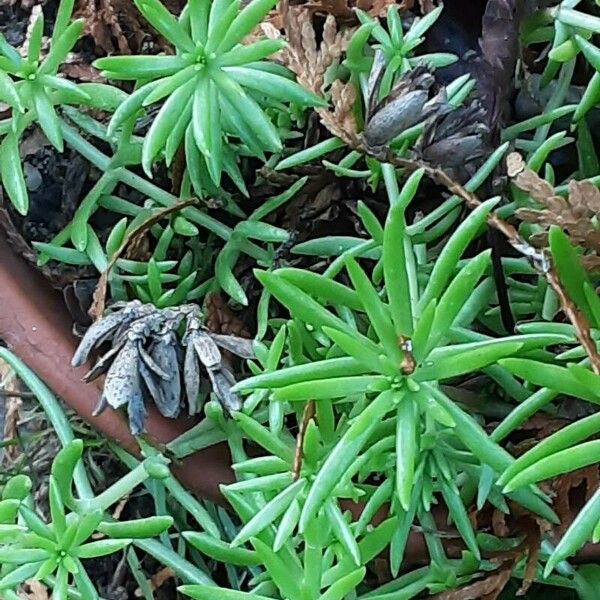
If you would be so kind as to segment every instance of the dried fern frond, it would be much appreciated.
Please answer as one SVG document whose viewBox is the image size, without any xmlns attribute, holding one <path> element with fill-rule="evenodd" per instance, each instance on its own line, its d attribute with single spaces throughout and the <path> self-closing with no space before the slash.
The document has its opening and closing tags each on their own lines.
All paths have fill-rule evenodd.
<svg viewBox="0 0 600 600">
<path fill-rule="evenodd" d="M 508 158 L 508 173 L 515 185 L 530 196 L 532 200 L 542 207 L 538 209 L 524 208 L 516 210 L 516 216 L 522 221 L 539 226 L 546 230 L 553 225 L 560 227 L 574 244 L 594 253 L 583 257 L 583 263 L 586 268 L 598 268 L 600 262 L 600 238 L 600 231 L 596 223 L 600 213 L 600 191 L 590 180 L 569 181 L 567 198 L 555 194 L 553 187 L 536 173 L 527 167 L 520 156 L 514 152 Z M 530 239 L 531 243 L 537 246 L 547 246 L 547 231 L 534 234 Z"/>
<path fill-rule="evenodd" d="M 281 52 L 281 60 L 296 76 L 298 82 L 304 87 L 316 94 L 323 95 L 326 73 L 330 66 L 340 59 L 346 48 L 354 30 L 350 29 L 339 30 L 335 18 L 332 14 L 328 14 L 325 20 L 320 43 L 318 43 L 313 23 L 313 14 L 303 6 L 291 6 L 286 2 L 281 2 L 281 9 L 288 46 Z M 352 107 L 355 100 L 355 90 L 353 85 L 336 80 L 332 84 L 329 91 L 334 109 L 320 108 L 315 109 L 323 124 L 331 133 L 351 145 L 358 142 L 358 135 L 352 111 Z"/>
</svg>

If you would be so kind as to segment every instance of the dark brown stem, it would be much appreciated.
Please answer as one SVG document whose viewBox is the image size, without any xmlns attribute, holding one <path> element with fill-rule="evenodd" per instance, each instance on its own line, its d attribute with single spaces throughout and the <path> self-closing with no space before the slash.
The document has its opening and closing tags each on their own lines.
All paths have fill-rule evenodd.
<svg viewBox="0 0 600 600">
<path fill-rule="evenodd" d="M 309 421 L 315 416 L 315 401 L 311 400 L 305 405 L 299 430 L 296 440 L 295 451 L 293 463 L 292 473 L 294 481 L 298 479 L 299 477 L 302 464 L 304 438 Z"/>
</svg>

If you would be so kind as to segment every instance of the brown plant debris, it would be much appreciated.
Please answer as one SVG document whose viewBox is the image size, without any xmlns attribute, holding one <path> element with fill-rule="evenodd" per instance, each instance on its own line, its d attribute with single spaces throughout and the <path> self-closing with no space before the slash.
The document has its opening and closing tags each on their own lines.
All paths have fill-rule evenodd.
<svg viewBox="0 0 600 600">
<path fill-rule="evenodd" d="M 154 591 L 163 586 L 166 582 L 174 577 L 176 575 L 169 567 L 163 568 L 150 578 L 149 582 L 151 590 Z M 141 588 L 137 588 L 134 593 L 136 598 L 141 598 L 145 596 Z"/>
<path fill-rule="evenodd" d="M 416 0 L 401 0 L 397 3 L 396 0 L 308 0 L 299 6 L 304 10 L 312 13 L 329 14 L 335 17 L 338 21 L 345 22 L 356 22 L 356 18 L 354 10 L 356 8 L 363 10 L 372 17 L 385 18 L 389 6 L 396 5 L 401 13 L 413 8 Z M 420 6 L 431 5 L 431 0 L 419 0 Z"/>
<path fill-rule="evenodd" d="M 191 198 L 177 202 L 171 206 L 160 209 L 135 228 L 126 236 L 121 245 L 110 259 L 105 270 L 101 275 L 93 295 L 93 302 L 88 314 L 96 321 L 102 318 L 105 310 L 108 279 L 110 271 L 116 262 L 130 246 L 137 247 L 144 242 L 147 231 L 154 225 L 164 218 L 181 210 L 192 205 L 197 204 L 198 200 L 194 198 Z"/>
<path fill-rule="evenodd" d="M 330 66 L 339 60 L 345 50 L 354 30 L 350 29 L 338 30 L 335 18 L 332 14 L 328 14 L 325 20 L 320 43 L 317 43 L 317 38 L 313 24 L 313 16 L 302 7 L 292 6 L 285 0 L 281 2 L 281 10 L 288 47 L 281 53 L 281 60 L 296 75 L 298 83 L 321 97 L 324 92 L 325 75 Z M 355 100 L 354 85 L 335 80 L 330 89 L 333 111 L 323 108 L 317 108 L 316 112 L 327 129 L 340 139 L 351 138 L 355 144 L 359 141 L 351 108 Z"/>
<path fill-rule="evenodd" d="M 595 253 L 595 255 L 585 255 L 583 263 L 587 266 L 600 266 L 600 232 L 595 227 L 592 218 L 600 216 L 600 190 L 589 180 L 576 181 L 572 179 L 568 185 L 568 198 L 555 194 L 553 187 L 535 172 L 527 167 L 519 154 L 513 152 L 509 157 L 511 168 L 510 175 L 514 184 L 521 190 L 527 193 L 541 208 L 521 208 L 516 211 L 516 216 L 525 222 L 541 226 L 546 229 L 553 225 L 560 227 L 573 243 Z M 547 230 L 530 236 L 530 242 L 537 247 L 546 247 L 548 239 Z"/>
<path fill-rule="evenodd" d="M 20 599 L 21 598 L 24 600 L 49 600 L 48 590 L 41 582 L 33 580 L 28 580 L 22 587 L 18 594 Z"/>
<path fill-rule="evenodd" d="M 76 7 L 75 16 L 85 20 L 85 31 L 93 40 L 97 47 L 106 54 L 111 54 L 117 52 L 121 54 L 130 54 L 141 49 L 143 39 L 146 35 L 141 24 L 139 12 L 131 0 L 79 0 Z"/>
<path fill-rule="evenodd" d="M 484 578 L 464 586 L 460 588 L 443 592 L 433 597 L 433 600 L 496 600 L 504 588 L 511 578 L 512 570 L 515 560 L 508 561 L 497 570 L 488 575 Z"/>
<path fill-rule="evenodd" d="M 249 339 L 253 336 L 244 323 L 231 309 L 220 293 L 212 292 L 205 297 L 203 308 L 203 312 L 205 316 L 205 324 L 208 329 L 216 333 L 235 336 Z"/>
<path fill-rule="evenodd" d="M 305 438 L 306 430 L 311 419 L 313 419 L 315 415 L 315 400 L 309 400 L 306 405 L 305 405 L 299 430 L 296 440 L 295 449 L 292 472 L 293 478 L 295 481 L 299 478 L 302 465 L 304 440 Z"/>
<path fill-rule="evenodd" d="M 554 509 L 560 521 L 556 529 L 557 535 L 563 535 L 566 530 L 580 510 L 585 502 L 587 502 L 600 485 L 600 467 L 597 465 L 592 465 L 561 475 L 552 481 L 552 486 L 555 496 L 553 504 Z"/>
<path fill-rule="evenodd" d="M 522 584 L 516 595 L 521 596 L 525 594 L 533 582 L 538 562 L 538 552 L 542 536 L 548 532 L 549 524 L 531 516 L 518 509 L 510 514 L 518 513 L 522 516 L 514 518 L 495 509 L 491 515 L 494 535 L 500 538 L 522 538 L 520 542 L 512 548 L 495 552 L 485 552 L 485 556 L 493 563 L 498 564 L 498 569 L 477 580 L 456 589 L 446 591 L 434 596 L 434 600 L 496 600 L 509 581 L 514 567 L 521 558 L 525 556 L 525 565 Z M 484 516 L 478 513 L 473 525 L 481 530 L 481 522 L 477 522 Z"/>
<path fill-rule="evenodd" d="M 2 440 L 4 441 L 17 440 L 19 433 L 18 427 L 20 419 L 23 402 L 21 397 L 22 391 L 22 387 L 20 381 L 15 375 L 10 366 L 6 363 L 0 362 L 0 390 L 2 394 L 0 397 L 0 403 L 3 423 Z M 6 457 L 12 460 L 16 458 L 19 452 L 19 448 L 17 444 L 8 444 L 5 449 Z"/>
</svg>

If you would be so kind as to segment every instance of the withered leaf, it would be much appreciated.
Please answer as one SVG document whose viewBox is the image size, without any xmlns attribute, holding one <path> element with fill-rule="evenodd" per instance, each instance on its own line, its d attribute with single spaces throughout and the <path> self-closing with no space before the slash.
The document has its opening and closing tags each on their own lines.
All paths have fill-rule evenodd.
<svg viewBox="0 0 600 600">
<path fill-rule="evenodd" d="M 106 54 L 126 54 L 139 53 L 142 49 L 142 44 L 148 37 L 150 31 L 134 4 L 129 0 L 78 0 L 74 14 L 76 18 L 83 18 L 85 22 L 85 31 L 92 39 L 97 47 Z"/>
<path fill-rule="evenodd" d="M 199 330 L 194 332 L 190 335 L 190 342 L 192 343 L 202 365 L 208 370 L 218 367 L 221 362 L 221 354 L 216 344 L 209 335 L 202 331 Z"/>
<path fill-rule="evenodd" d="M 254 358 L 254 353 L 251 340 L 235 336 L 216 334 L 212 334 L 211 336 L 215 343 L 222 348 L 234 354 L 239 357 L 246 359 L 250 359 Z"/>
<path fill-rule="evenodd" d="M 186 348 L 185 353 L 183 375 L 188 407 L 188 411 L 190 415 L 196 414 L 199 410 L 198 399 L 200 388 L 200 373 L 197 356 L 193 344 L 189 343 Z"/>
<path fill-rule="evenodd" d="M 103 395 L 107 403 L 113 408 L 118 408 L 128 404 L 133 397 L 140 394 L 140 382 L 138 373 L 139 369 L 139 340 L 132 339 L 127 340 L 111 365 L 107 374 L 104 386 Z"/>
<path fill-rule="evenodd" d="M 435 600 L 496 600 L 510 579 L 513 565 L 510 562 L 503 565 L 496 571 L 481 580 L 468 584 L 460 588 L 453 590 L 449 590 L 432 597 Z"/>
<path fill-rule="evenodd" d="M 161 379 L 166 380 L 171 379 L 172 375 L 168 370 L 163 369 L 161 365 L 156 361 L 154 356 L 148 352 L 146 350 L 141 344 L 139 350 L 140 356 L 142 360 L 151 371 Z"/>
<path fill-rule="evenodd" d="M 333 14 L 327 14 L 323 28 L 320 44 L 317 44 L 317 39 L 313 24 L 313 14 L 301 6 L 292 6 L 285 0 L 280 3 L 280 9 L 289 46 L 281 53 L 281 61 L 296 75 L 298 83 L 318 95 L 322 95 L 326 71 L 335 61 L 340 59 L 354 31 L 353 27 L 339 31 Z M 333 111 L 320 107 L 315 109 L 326 128 L 340 139 L 357 143 L 358 138 L 351 108 L 354 101 L 354 87 L 337 80 L 331 87 Z"/>
<path fill-rule="evenodd" d="M 555 496 L 553 505 L 561 523 L 557 526 L 557 534 L 562 535 L 577 515 L 585 501 L 597 490 L 600 485 L 600 469 L 598 465 L 592 465 L 564 474 L 558 477 L 552 482 L 552 486 Z M 579 494 L 573 494 L 576 490 Z"/>
<path fill-rule="evenodd" d="M 384 102 L 374 108 L 365 128 L 364 134 L 365 140 L 370 147 L 375 147 L 383 145 L 405 130 L 419 122 L 425 120 L 429 115 L 428 105 L 431 89 L 435 81 L 433 76 L 426 68 L 418 67 L 404 74 Z M 378 91 L 374 81 L 373 95 Z M 375 65 L 378 70 L 380 65 Z M 371 97 L 368 103 L 372 103 Z"/>
<path fill-rule="evenodd" d="M 163 208 L 159 210 L 132 230 L 127 235 L 120 246 L 110 259 L 104 271 L 101 275 L 94 293 L 92 306 L 90 308 L 89 313 L 93 320 L 96 321 L 101 318 L 105 310 L 108 275 L 116 262 L 123 254 L 130 244 L 138 243 L 145 235 L 148 230 L 162 219 L 187 207 L 198 203 L 198 199 L 194 198 L 191 198 L 179 201 L 168 207 Z"/>
<path fill-rule="evenodd" d="M 116 345 L 103 355 L 85 375 L 84 374 L 83 380 L 88 383 L 96 379 L 101 375 L 107 372 L 114 359 L 123 346 L 121 345 Z"/>
<path fill-rule="evenodd" d="M 129 427 L 131 432 L 134 436 L 141 434 L 144 430 L 144 423 L 147 416 L 147 412 L 145 406 L 142 393 L 140 388 L 137 388 L 130 398 L 128 406 Z"/>
<path fill-rule="evenodd" d="M 118 330 L 123 327 L 127 327 L 134 321 L 150 313 L 150 307 L 136 300 L 134 300 L 126 306 L 123 310 L 111 313 L 99 321 L 97 321 L 90 326 L 83 337 L 71 361 L 71 366 L 78 367 L 88 360 L 89 354 L 93 349 L 109 339 L 115 337 L 120 337 Z"/>
<path fill-rule="evenodd" d="M 207 370 L 214 392 L 222 406 L 228 414 L 240 410 L 242 405 L 241 400 L 238 395 L 232 392 L 231 389 L 236 382 L 231 372 L 225 366 L 220 368 Z"/>
<path fill-rule="evenodd" d="M 485 158 L 491 154 L 491 132 L 485 121 L 485 110 L 475 101 L 474 103 L 454 109 L 447 104 L 437 107 L 437 111 L 427 121 L 422 134 L 414 147 L 414 154 L 429 164 L 441 168 L 455 181 L 464 182 L 477 170 Z"/>
<path fill-rule="evenodd" d="M 179 414 L 181 401 L 181 386 L 179 364 L 177 353 L 177 349 L 178 341 L 173 331 L 169 331 L 156 338 L 155 338 L 149 353 L 153 360 L 168 377 L 159 382 L 159 387 L 161 391 L 160 397 L 157 407 L 163 416 L 174 418 Z"/>
<path fill-rule="evenodd" d="M 513 183 L 520 189 L 528 194 L 542 208 L 521 208 L 516 211 L 516 216 L 526 222 L 538 225 L 546 230 L 553 225 L 559 226 L 566 234 L 572 243 L 594 253 L 583 257 L 584 267 L 598 266 L 597 254 L 600 250 L 600 234 L 592 219 L 600 216 L 600 191 L 591 181 L 585 180 L 581 181 L 571 180 L 568 185 L 568 198 L 555 194 L 552 186 L 518 159 L 514 152 L 508 158 L 507 163 Z M 532 235 L 530 242 L 540 247 L 547 244 L 547 231 Z"/>
<path fill-rule="evenodd" d="M 133 301 L 128 303 L 116 303 L 113 307 L 115 311 L 93 324 L 76 355 L 78 359 L 85 358 L 94 347 L 103 340 L 111 340 L 112 348 L 101 357 L 86 377 L 88 381 L 106 371 L 106 377 L 103 393 L 94 414 L 98 414 L 108 406 L 115 408 L 127 406 L 131 431 L 135 436 L 142 432 L 146 416 L 145 399 L 151 399 L 164 417 L 175 418 L 179 415 L 185 389 L 190 413 L 195 414 L 198 409 L 197 402 L 199 394 L 201 367 L 206 370 L 216 396 L 227 414 L 241 409 L 241 398 L 231 391 L 236 379 L 222 358 L 219 345 L 239 356 L 248 358 L 252 356 L 252 342 L 246 338 L 212 333 L 204 326 L 200 308 L 192 303 L 163 309 Z M 177 328 L 184 319 L 186 324 L 185 333 L 180 341 Z"/>
<path fill-rule="evenodd" d="M 533 582 L 537 567 L 537 562 L 541 540 L 541 532 L 540 528 L 534 520 L 530 519 L 524 519 L 527 523 L 526 535 L 523 543 L 525 546 L 527 555 L 522 584 L 517 592 L 517 596 L 525 595 Z"/>
</svg>

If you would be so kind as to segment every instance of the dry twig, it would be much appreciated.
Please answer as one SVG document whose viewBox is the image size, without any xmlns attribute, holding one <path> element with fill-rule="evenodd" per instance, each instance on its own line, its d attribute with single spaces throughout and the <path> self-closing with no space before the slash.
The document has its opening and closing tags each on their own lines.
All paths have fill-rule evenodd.
<svg viewBox="0 0 600 600">
<path fill-rule="evenodd" d="M 302 464 L 303 450 L 303 446 L 306 430 L 311 419 L 314 418 L 315 412 L 315 401 L 310 399 L 305 406 L 299 431 L 296 440 L 296 441 L 292 472 L 293 478 L 296 481 L 299 477 Z"/>
<path fill-rule="evenodd" d="M 161 209 L 147 219 L 131 231 L 125 238 L 121 245 L 113 255 L 109 261 L 104 271 L 101 275 L 93 295 L 93 303 L 89 310 L 89 315 L 96 321 L 102 318 L 105 308 L 108 276 L 112 268 L 123 253 L 130 245 L 134 245 L 139 242 L 150 228 L 164 218 L 183 209 L 192 205 L 197 204 L 198 200 L 194 198 L 180 201 L 168 207 Z"/>
</svg>

